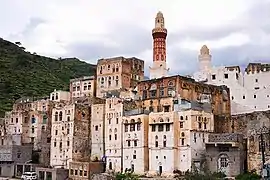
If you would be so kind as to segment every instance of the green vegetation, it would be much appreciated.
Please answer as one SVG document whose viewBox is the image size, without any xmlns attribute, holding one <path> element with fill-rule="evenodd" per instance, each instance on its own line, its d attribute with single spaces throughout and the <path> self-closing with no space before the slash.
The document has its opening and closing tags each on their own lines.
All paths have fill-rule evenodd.
<svg viewBox="0 0 270 180">
<path fill-rule="evenodd" d="M 136 175 L 130 170 L 125 171 L 127 172 L 122 173 L 118 172 L 120 173 L 116 173 L 115 178 L 115 180 L 138 180 L 139 178 L 140 177 Z"/>
<path fill-rule="evenodd" d="M 95 75 L 96 66 L 87 63 L 79 60 L 75 58 L 59 59 L 55 59 L 42 56 L 38 55 L 35 53 L 31 54 L 31 53 L 25 51 L 25 48 L 21 47 L 20 41 L 15 44 L 7 41 L 0 38 L 0 117 L 3 116 L 5 111 L 11 110 L 14 101 L 22 97 L 39 97 L 48 96 L 54 89 L 61 90 L 69 90 L 69 80 L 76 77 Z"/>
<path fill-rule="evenodd" d="M 261 179 L 260 175 L 257 174 L 255 170 L 253 171 L 241 174 L 237 176 L 236 175 L 236 180 L 260 180 Z"/>
</svg>

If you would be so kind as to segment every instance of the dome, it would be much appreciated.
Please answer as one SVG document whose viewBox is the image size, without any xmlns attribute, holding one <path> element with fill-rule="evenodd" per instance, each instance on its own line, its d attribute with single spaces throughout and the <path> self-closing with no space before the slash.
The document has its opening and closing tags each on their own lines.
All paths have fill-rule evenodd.
<svg viewBox="0 0 270 180">
<path fill-rule="evenodd" d="M 205 45 L 203 45 L 200 51 L 200 54 L 203 55 L 209 55 L 209 50 L 207 46 Z"/>
<path fill-rule="evenodd" d="M 163 17 L 163 13 L 160 11 L 159 11 L 156 16 L 157 17 Z"/>
</svg>

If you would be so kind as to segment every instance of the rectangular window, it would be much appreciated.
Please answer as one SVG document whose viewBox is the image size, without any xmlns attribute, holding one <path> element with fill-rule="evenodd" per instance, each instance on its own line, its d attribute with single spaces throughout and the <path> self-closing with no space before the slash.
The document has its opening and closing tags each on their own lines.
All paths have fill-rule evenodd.
<svg viewBox="0 0 270 180">
<path fill-rule="evenodd" d="M 243 99 L 245 99 L 245 95 L 243 95 Z"/>
<path fill-rule="evenodd" d="M 164 128 L 163 124 L 159 124 L 158 127 L 158 131 L 161 132 L 165 129 Z"/>
<path fill-rule="evenodd" d="M 137 140 L 134 140 L 134 146 L 137 147 Z"/>
<path fill-rule="evenodd" d="M 156 130 L 156 125 L 152 125 L 152 132 L 155 132 Z"/>
<path fill-rule="evenodd" d="M 128 125 L 125 125 L 125 132 L 128 132 Z"/>
<path fill-rule="evenodd" d="M 254 99 L 255 98 L 258 96 L 254 95 Z"/>
<path fill-rule="evenodd" d="M 166 131 L 170 131 L 170 124 L 166 124 Z"/>
<path fill-rule="evenodd" d="M 227 79 L 228 79 L 228 74 L 224 74 L 224 78 Z"/>
<path fill-rule="evenodd" d="M 131 144 L 129 140 L 127 142 L 128 147 L 130 147 Z"/>
<path fill-rule="evenodd" d="M 183 122 L 180 122 L 180 128 L 183 128 Z"/>
<path fill-rule="evenodd" d="M 215 80 L 216 79 L 216 75 L 212 75 L 212 80 Z"/>
</svg>

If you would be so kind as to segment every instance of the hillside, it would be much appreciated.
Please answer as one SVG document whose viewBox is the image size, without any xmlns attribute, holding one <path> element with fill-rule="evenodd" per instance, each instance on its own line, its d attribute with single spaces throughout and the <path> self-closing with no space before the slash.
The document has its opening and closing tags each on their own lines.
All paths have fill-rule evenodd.
<svg viewBox="0 0 270 180">
<path fill-rule="evenodd" d="M 24 96 L 37 97 L 47 96 L 55 89 L 59 89 L 68 90 L 69 86 L 69 80 L 76 77 L 94 75 L 96 67 L 95 65 L 88 64 L 77 59 L 73 58 L 63 59 L 59 60 L 29 53 L 30 52 L 25 52 L 24 48 L 17 45 L 8 41 L 4 40 L 0 38 L 0 117 L 3 116 L 5 111 L 11 110 L 13 102 L 17 99 Z"/>
</svg>

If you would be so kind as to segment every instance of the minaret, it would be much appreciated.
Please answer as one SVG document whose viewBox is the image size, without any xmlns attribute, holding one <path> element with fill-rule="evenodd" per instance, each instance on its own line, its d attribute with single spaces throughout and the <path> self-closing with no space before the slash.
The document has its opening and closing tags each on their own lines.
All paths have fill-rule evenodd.
<svg viewBox="0 0 270 180">
<path fill-rule="evenodd" d="M 167 76 L 169 70 L 166 66 L 166 44 L 167 30 L 165 27 L 165 23 L 164 19 L 163 14 L 159 11 L 156 16 L 155 21 L 155 27 L 152 31 L 153 43 L 153 64 L 151 68 L 150 66 L 150 79 L 160 78 L 166 76 Z"/>
<path fill-rule="evenodd" d="M 210 54 L 208 47 L 205 45 L 204 44 L 200 50 L 200 55 L 198 56 L 199 64 L 199 71 L 203 72 L 202 71 L 206 72 L 204 71 L 209 71 L 211 68 L 211 60 L 212 56 Z"/>
</svg>

